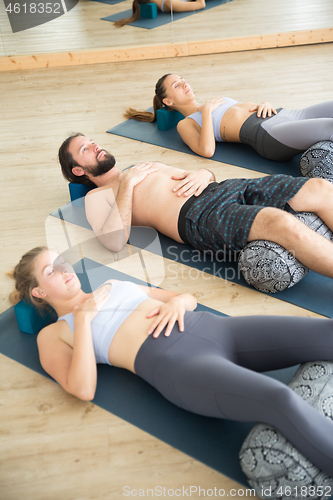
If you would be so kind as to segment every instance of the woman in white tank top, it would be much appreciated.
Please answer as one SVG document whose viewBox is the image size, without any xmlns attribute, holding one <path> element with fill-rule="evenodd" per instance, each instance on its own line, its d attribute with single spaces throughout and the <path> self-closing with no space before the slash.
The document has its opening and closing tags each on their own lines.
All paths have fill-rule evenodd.
<svg viewBox="0 0 333 500">
<path fill-rule="evenodd" d="M 52 306 L 60 320 L 42 329 L 37 338 L 40 360 L 43 367 L 66 391 L 84 400 L 94 399 L 97 382 L 96 362 L 102 362 L 130 370 L 148 382 L 172 403 L 188 411 L 211 417 L 244 421 L 262 421 L 274 426 L 316 466 L 328 474 L 333 472 L 333 422 L 321 414 L 283 383 L 265 375 L 261 372 L 296 365 L 304 361 L 333 360 L 333 334 L 332 319 L 256 316 L 233 318 L 207 312 L 194 312 L 196 301 L 192 295 L 165 291 L 111 280 L 89 295 L 83 292 L 77 276 L 56 254 L 45 248 L 37 248 L 25 254 L 12 273 L 16 281 L 16 300 L 25 298 Z M 111 287 L 116 284 L 114 295 Z"/>
<path fill-rule="evenodd" d="M 19 294 L 14 301 L 26 298 L 36 304 L 42 303 L 47 304 L 55 310 L 59 320 L 43 329 L 39 334 L 37 339 L 41 365 L 67 392 L 85 400 L 93 399 L 96 387 L 96 362 L 107 363 L 134 371 L 134 363 L 137 352 L 150 333 L 156 337 L 166 325 L 168 336 L 177 320 L 182 325 L 185 311 L 192 311 L 196 306 L 196 301 L 191 294 L 179 294 L 156 288 L 140 286 L 115 280 L 109 281 L 90 294 L 83 292 L 79 279 L 70 266 L 59 259 L 58 254 L 43 247 L 39 247 L 23 256 L 14 273 Z M 104 328 L 108 322 L 108 329 Z"/>
</svg>

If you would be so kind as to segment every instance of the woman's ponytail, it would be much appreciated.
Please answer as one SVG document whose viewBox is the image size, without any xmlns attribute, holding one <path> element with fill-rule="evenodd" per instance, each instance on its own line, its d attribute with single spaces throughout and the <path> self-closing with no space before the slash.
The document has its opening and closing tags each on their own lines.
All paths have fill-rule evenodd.
<svg viewBox="0 0 333 500">
<path fill-rule="evenodd" d="M 21 260 L 12 271 L 5 274 L 15 280 L 15 289 L 10 293 L 9 298 L 10 302 L 15 305 L 15 304 L 24 299 L 29 301 L 37 307 L 48 308 L 48 304 L 43 300 L 32 296 L 32 289 L 38 286 L 37 279 L 35 273 L 35 266 L 36 258 L 43 252 L 48 250 L 47 247 L 36 247 L 22 256 Z"/>
<path fill-rule="evenodd" d="M 126 118 L 130 118 L 134 119 L 138 121 L 148 122 L 152 122 L 156 120 L 156 111 L 164 107 L 167 109 L 170 109 L 162 102 L 166 97 L 166 90 L 164 84 L 165 78 L 170 74 L 166 74 L 157 81 L 155 88 L 155 94 L 153 100 L 153 112 L 147 111 L 137 110 L 133 108 L 129 108 L 125 111 L 124 116 Z"/>
<path fill-rule="evenodd" d="M 135 21 L 139 18 L 140 14 L 140 5 L 138 0 L 134 0 L 132 6 L 132 16 L 129 18 L 124 18 L 120 20 L 114 22 L 114 25 L 118 28 L 122 27 L 127 24 L 131 23 Z"/>
</svg>

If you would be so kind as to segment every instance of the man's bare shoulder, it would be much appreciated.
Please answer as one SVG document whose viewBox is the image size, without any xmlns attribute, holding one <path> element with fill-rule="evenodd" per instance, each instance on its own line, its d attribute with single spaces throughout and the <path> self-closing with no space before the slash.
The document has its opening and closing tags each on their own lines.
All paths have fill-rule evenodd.
<svg viewBox="0 0 333 500">
<path fill-rule="evenodd" d="M 110 182 L 106 184 L 105 185 L 94 188 L 88 191 L 87 196 L 90 196 L 97 193 L 100 193 L 107 190 L 108 189 L 113 189 L 115 188 L 117 183 L 113 182 Z"/>
<path fill-rule="evenodd" d="M 102 186 L 100 186 L 90 190 L 87 194 L 85 199 L 90 198 L 90 199 L 97 198 L 103 198 L 110 199 L 110 195 L 113 199 L 116 194 L 118 190 L 119 186 L 119 182 L 115 181 L 109 181 L 109 182 Z"/>
<path fill-rule="evenodd" d="M 98 193 L 103 193 L 104 190 L 105 192 L 106 186 L 100 186 L 102 187 L 97 187 L 92 189 L 87 192 L 86 197 L 86 198 L 91 197 L 97 194 Z"/>
</svg>

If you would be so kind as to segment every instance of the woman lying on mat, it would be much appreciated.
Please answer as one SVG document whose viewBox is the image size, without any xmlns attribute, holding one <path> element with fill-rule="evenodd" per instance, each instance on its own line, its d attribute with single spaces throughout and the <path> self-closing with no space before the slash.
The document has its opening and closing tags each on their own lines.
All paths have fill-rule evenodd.
<svg viewBox="0 0 333 500">
<path fill-rule="evenodd" d="M 137 20 L 140 16 L 140 4 L 155 3 L 160 11 L 168 13 L 172 11 L 175 12 L 186 12 L 204 9 L 206 5 L 205 0 L 134 0 L 132 6 L 133 13 L 131 17 L 122 19 L 113 23 L 117 27 L 121 27 L 125 25 L 133 22 Z"/>
<path fill-rule="evenodd" d="M 160 78 L 156 85 L 153 103 L 154 113 L 143 111 L 138 111 L 132 108 L 127 109 L 125 116 L 136 120 L 152 122 L 156 119 L 156 111 L 163 107 L 170 110 L 177 110 L 186 117 L 178 123 L 177 130 L 184 142 L 196 153 L 205 157 L 213 157 L 215 150 L 216 142 L 239 142 L 250 145 L 263 157 L 271 160 L 284 161 L 289 159 L 296 155 L 305 151 L 314 144 L 323 140 L 333 140 L 333 101 L 322 103 L 298 110 L 274 109 L 270 103 L 266 102 L 259 104 L 248 102 L 244 103 L 238 102 L 228 97 L 217 97 L 207 101 L 202 106 L 197 100 L 189 84 L 182 78 L 173 74 L 167 74 Z"/>
<path fill-rule="evenodd" d="M 197 303 L 193 295 L 137 285 L 130 282 L 110 280 L 89 294 L 83 292 L 78 278 L 71 268 L 55 253 L 41 246 L 25 254 L 13 272 L 16 282 L 16 299 L 29 298 L 32 302 L 52 306 L 58 315 L 58 321 L 41 330 L 37 338 L 40 360 L 43 367 L 66 391 L 84 400 L 93 400 L 97 382 L 96 363 L 104 363 L 129 370 L 148 382 L 170 401 L 183 409 L 205 416 L 243 421 L 265 422 L 274 426 L 316 466 L 331 475 L 333 470 L 333 422 L 323 416 L 286 385 L 259 372 L 283 368 L 312 360 L 333 360 L 333 323 L 331 319 L 257 316 L 239 317 L 224 317 L 207 312 L 193 312 Z"/>
</svg>

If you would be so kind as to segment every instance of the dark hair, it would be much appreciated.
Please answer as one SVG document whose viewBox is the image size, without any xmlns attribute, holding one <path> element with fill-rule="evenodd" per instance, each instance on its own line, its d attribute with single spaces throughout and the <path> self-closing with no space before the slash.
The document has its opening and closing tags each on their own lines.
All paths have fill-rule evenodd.
<svg viewBox="0 0 333 500">
<path fill-rule="evenodd" d="M 113 23 L 118 28 L 135 21 L 140 17 L 140 4 L 146 4 L 151 2 L 151 0 L 134 0 L 132 6 L 132 16 L 129 18 L 124 18 Z"/>
<path fill-rule="evenodd" d="M 148 122 L 152 122 L 156 120 L 156 111 L 161 108 L 172 109 L 163 103 L 163 101 L 167 96 L 166 93 L 166 89 L 164 83 L 165 79 L 172 73 L 166 74 L 161 77 L 157 82 L 155 86 L 155 94 L 153 100 L 153 106 L 154 112 L 136 110 L 132 108 L 128 108 L 124 114 L 125 118 L 131 118 L 140 121 Z"/>
<path fill-rule="evenodd" d="M 49 250 L 44 245 L 33 249 L 23 255 L 19 262 L 15 267 L 13 271 L 7 273 L 8 276 L 12 277 L 15 281 L 15 290 L 11 292 L 9 298 L 11 303 L 15 304 L 24 299 L 28 301 L 39 308 L 49 309 L 50 306 L 42 299 L 32 296 L 32 290 L 39 285 L 36 276 L 35 266 L 36 258 L 43 252 Z"/>
<path fill-rule="evenodd" d="M 58 154 L 58 159 L 61 166 L 62 173 L 65 179 L 70 182 L 88 185 L 95 186 L 95 185 L 85 174 L 81 176 L 76 176 L 71 170 L 76 166 L 80 166 L 74 159 L 72 155 L 69 151 L 70 144 L 73 139 L 80 136 L 85 136 L 81 133 L 74 133 L 66 139 L 62 144 L 59 149 Z"/>
</svg>

